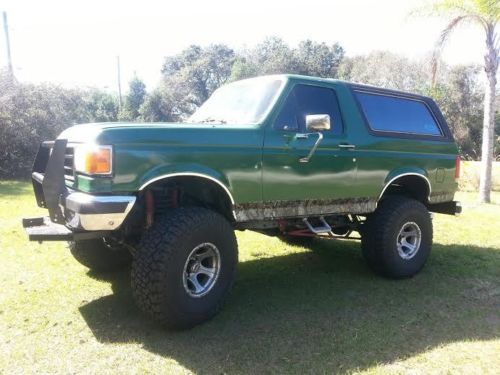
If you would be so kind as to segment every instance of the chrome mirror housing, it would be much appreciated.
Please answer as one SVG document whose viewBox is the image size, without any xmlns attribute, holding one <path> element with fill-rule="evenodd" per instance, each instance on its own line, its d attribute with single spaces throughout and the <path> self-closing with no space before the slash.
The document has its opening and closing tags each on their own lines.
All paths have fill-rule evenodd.
<svg viewBox="0 0 500 375">
<path fill-rule="evenodd" d="M 331 126 L 330 116 L 327 114 L 314 114 L 312 115 L 306 115 L 306 129 L 309 131 L 315 132 L 319 132 L 327 130 L 330 130 Z"/>
</svg>

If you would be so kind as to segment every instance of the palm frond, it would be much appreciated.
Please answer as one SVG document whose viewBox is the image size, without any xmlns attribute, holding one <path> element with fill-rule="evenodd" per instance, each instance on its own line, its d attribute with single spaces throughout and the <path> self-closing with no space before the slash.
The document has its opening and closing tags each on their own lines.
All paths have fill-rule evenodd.
<svg viewBox="0 0 500 375">
<path fill-rule="evenodd" d="M 476 13 L 474 7 L 473 1 L 459 0 L 438 0 L 440 1 L 435 1 L 430 5 L 430 9 L 434 15 L 442 16 L 459 15 L 472 14 Z"/>
<path fill-rule="evenodd" d="M 473 0 L 473 2 L 476 14 L 480 15 L 483 18 L 487 20 L 491 23 L 496 23 L 500 21 L 500 2 L 497 0 Z"/>
<path fill-rule="evenodd" d="M 466 15 L 471 17 L 483 24 L 487 22 L 495 22 L 499 20 L 500 10 L 499 0 L 437 0 L 422 6 L 418 8 L 412 13 L 423 16 L 425 15 L 443 17 L 456 17 Z"/>
<path fill-rule="evenodd" d="M 448 40 L 453 31 L 462 23 L 472 17 L 468 15 L 461 15 L 452 19 L 448 24 L 442 31 L 437 41 L 436 41 L 431 60 L 431 67 L 432 87 L 435 87 L 437 73 L 438 63 L 441 57 L 442 51 Z"/>
</svg>

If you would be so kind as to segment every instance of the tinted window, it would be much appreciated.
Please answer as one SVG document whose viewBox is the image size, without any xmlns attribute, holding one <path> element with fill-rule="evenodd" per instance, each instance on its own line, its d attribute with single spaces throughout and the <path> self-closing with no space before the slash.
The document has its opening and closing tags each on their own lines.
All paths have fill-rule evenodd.
<svg viewBox="0 0 500 375">
<path fill-rule="evenodd" d="M 441 131 L 434 118 L 427 107 L 424 102 L 398 97 L 386 96 L 361 92 L 355 92 L 364 113 L 371 128 L 376 131 L 406 133 L 422 135 L 428 135 L 437 136 L 441 135 Z"/>
<path fill-rule="evenodd" d="M 306 115 L 317 114 L 329 114 L 331 121 L 331 128 L 330 132 L 334 134 L 338 134 L 342 133 L 342 122 L 336 94 L 333 90 L 325 88 L 305 85 L 297 85 L 289 94 L 275 123 L 275 128 L 285 130 L 306 132 L 305 121 Z"/>
</svg>

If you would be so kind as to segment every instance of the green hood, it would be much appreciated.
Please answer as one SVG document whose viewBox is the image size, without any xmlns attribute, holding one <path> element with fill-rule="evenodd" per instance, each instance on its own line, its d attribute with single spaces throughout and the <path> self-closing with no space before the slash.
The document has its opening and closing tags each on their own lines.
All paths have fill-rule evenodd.
<svg viewBox="0 0 500 375">
<path fill-rule="evenodd" d="M 93 123 L 91 124 L 82 124 L 73 126 L 65 130 L 59 135 L 58 139 L 66 139 L 71 143 L 82 143 L 115 144 L 126 143 L 130 144 L 143 143 L 179 143 L 180 136 L 184 143 L 191 139 L 195 143 L 207 136 L 210 138 L 216 137 L 220 138 L 221 133 L 233 133 L 238 130 L 254 130 L 258 127 L 251 125 L 211 124 L 175 123 Z"/>
</svg>

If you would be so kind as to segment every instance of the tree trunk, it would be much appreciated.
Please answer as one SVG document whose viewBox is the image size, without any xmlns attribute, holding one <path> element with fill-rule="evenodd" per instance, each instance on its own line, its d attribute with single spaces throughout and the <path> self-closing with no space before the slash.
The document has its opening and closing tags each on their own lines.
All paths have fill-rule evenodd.
<svg viewBox="0 0 500 375">
<path fill-rule="evenodd" d="M 487 34 L 486 42 L 487 48 L 487 52 L 485 56 L 485 70 L 487 77 L 485 90 L 484 105 L 483 132 L 482 137 L 482 153 L 480 177 L 479 196 L 480 203 L 490 203 L 490 194 L 492 183 L 492 169 L 494 146 L 494 126 L 495 114 L 494 110 L 496 82 L 496 74 L 498 66 L 498 55 L 493 42 L 493 32 Z M 491 31 L 495 29 L 493 27 Z"/>
</svg>

